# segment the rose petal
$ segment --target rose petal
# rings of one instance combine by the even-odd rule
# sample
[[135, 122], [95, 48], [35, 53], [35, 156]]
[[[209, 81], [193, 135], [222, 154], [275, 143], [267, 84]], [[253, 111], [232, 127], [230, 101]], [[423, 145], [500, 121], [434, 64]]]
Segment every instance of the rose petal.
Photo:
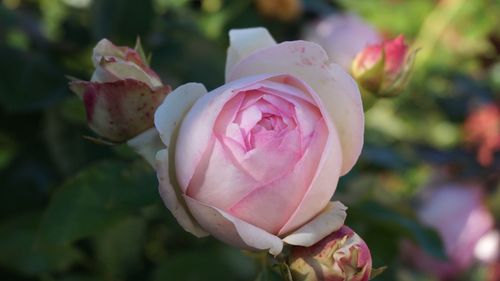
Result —
[[125, 48], [123, 47], [119, 47], [115, 45], [110, 41], [107, 39], [101, 39], [96, 45], [93, 50], [92, 61], [96, 68], [101, 61], [103, 57], [114, 57], [123, 58], [125, 53]]
[[154, 120], [155, 126], [157, 129], [164, 144], [168, 147], [170, 147], [173, 132], [180, 126], [182, 120], [189, 110], [197, 100], [207, 92], [203, 84], [195, 83], [188, 83], [178, 87], [165, 98], [163, 102], [158, 108], [155, 113]]
[[[176, 165], [177, 177], [180, 185], [185, 192], [195, 172], [196, 168], [203, 157], [209, 142], [213, 136], [215, 123], [224, 105], [241, 89], [245, 89], [245, 87], [255, 87], [255, 83], [273, 76], [274, 75], [259, 75], [243, 78], [218, 88], [199, 98], [183, 120], [178, 139], [183, 141], [177, 143], [176, 154]], [[159, 130], [161, 135], [162, 130]]]
[[275, 45], [276, 43], [275, 41], [266, 29], [261, 27], [256, 28], [234, 29], [229, 31], [230, 46], [227, 52], [226, 69], [226, 78], [231, 68], [235, 65], [241, 60], [246, 57], [250, 54], [259, 49], [264, 48]]
[[275, 256], [282, 252], [283, 243], [280, 238], [265, 231], [255, 226], [241, 220], [221, 210], [214, 207], [208, 206], [188, 196], [184, 196], [187, 204], [193, 215], [196, 219], [204, 228], [215, 237], [224, 242], [233, 246], [253, 250], [269, 250], [269, 253]]
[[[291, 170], [280, 178], [272, 182], [252, 191], [230, 209], [231, 214], [260, 227], [271, 233], [279, 234], [278, 232], [289, 219], [297, 208], [301, 204], [302, 200], [313, 180], [323, 152], [325, 148], [325, 143], [328, 135], [326, 127], [323, 120], [320, 120], [317, 125], [316, 134], [313, 138], [309, 147], [300, 161], [294, 161], [290, 163], [296, 163]], [[277, 161], [280, 157], [275, 156], [268, 159], [264, 153], [260, 162], [269, 162], [269, 159], [275, 159], [272, 161]], [[322, 209], [326, 203], [322, 204], [320, 200], [317, 206], [314, 206], [315, 211], [314, 215]], [[332, 190], [328, 185], [322, 188]]]
[[169, 154], [167, 149], [163, 149], [157, 153], [156, 158], [157, 175], [159, 183], [159, 192], [164, 203], [181, 226], [187, 231], [198, 237], [208, 236], [209, 234], [203, 230], [199, 224], [191, 217], [187, 209], [186, 204], [180, 194], [180, 190], [172, 185], [170, 175], [174, 171], [170, 171], [169, 162]]
[[307, 191], [303, 197], [301, 202], [287, 223], [282, 228], [277, 235], [285, 234], [301, 226], [311, 218], [318, 214], [329, 201], [332, 197], [335, 191], [340, 173], [341, 160], [340, 153], [340, 145], [337, 138], [333, 135], [325, 146], [326, 148], [322, 156], [324, 156], [318, 166], [317, 173]]
[[[329, 118], [325, 118], [325, 123], [328, 129], [330, 135], [327, 143], [321, 155], [321, 160], [315, 160], [318, 165], [315, 169], [316, 173], [305, 194], [301, 197], [302, 201], [288, 221], [281, 229], [278, 234], [280, 236], [289, 232], [301, 226], [324, 209], [335, 192], [338, 179], [340, 175], [340, 171], [342, 163], [342, 157], [341, 148], [337, 131], [334, 125]], [[278, 76], [273, 79], [282, 78], [282, 82], [302, 90], [302, 92], [309, 94], [314, 104], [317, 104], [323, 116], [328, 116], [325, 106], [321, 103], [321, 99], [315, 91], [301, 80], [291, 76]], [[310, 145], [315, 147], [315, 144]]]
[[247, 193], [251, 190], [256, 187], [258, 183], [249, 175], [237, 166], [235, 166], [230, 158], [231, 154], [225, 151], [219, 140], [215, 139], [210, 141], [207, 145], [210, 152], [198, 165], [197, 170], [189, 186], [185, 192], [189, 196], [212, 206], [222, 209], [226, 209], [235, 203]]
[[147, 84], [152, 88], [161, 87], [162, 85], [161, 81], [157, 77], [149, 75], [146, 71], [141, 68], [136, 64], [132, 62], [123, 61], [111, 62], [101, 61], [97, 67], [90, 81], [97, 82], [111, 82], [119, 80], [128, 79], [132, 79], [137, 80], [143, 82]]
[[330, 202], [323, 211], [309, 222], [284, 238], [283, 241], [288, 244], [307, 247], [311, 246], [333, 232], [341, 228], [345, 221], [347, 208], [339, 200], [334, 202]]
[[297, 77], [306, 82], [320, 97], [338, 131], [342, 146], [343, 159], [342, 174], [346, 174], [352, 167], [360, 155], [363, 142], [364, 117], [360, 94], [355, 82], [348, 74], [337, 65], [329, 63], [326, 53], [319, 45], [310, 42], [300, 41], [286, 42], [256, 51], [240, 61], [227, 73], [228, 81], [233, 81], [242, 77], [267, 73], [286, 73]]
[[155, 127], [147, 130], [133, 138], [127, 141], [127, 145], [133, 149], [147, 161], [151, 166], [155, 166], [156, 159], [156, 155], [158, 151], [165, 148], [165, 146], [160, 138], [159, 134]]

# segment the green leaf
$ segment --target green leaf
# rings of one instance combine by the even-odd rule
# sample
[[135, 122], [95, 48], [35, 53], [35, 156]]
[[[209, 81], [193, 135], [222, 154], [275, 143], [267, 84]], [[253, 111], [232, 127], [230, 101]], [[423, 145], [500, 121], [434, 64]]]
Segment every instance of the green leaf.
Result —
[[[166, 258], [164, 262], [160, 263], [157, 267], [157, 271], [153, 275], [152, 281], [165, 281], [169, 280], [182, 281], [195, 281], [199, 280], [210, 281], [251, 280], [254, 271], [254, 261], [237, 250], [218, 243], [219, 247], [213, 247], [199, 248], [195, 251], [188, 251], [179, 253]], [[260, 279], [263, 281], [268, 279]]]
[[127, 273], [137, 269], [141, 264], [142, 250], [146, 234], [146, 224], [145, 220], [139, 217], [132, 217], [121, 221], [106, 230], [96, 238], [96, 252], [98, 261], [101, 268], [108, 280], [125, 280]]
[[103, 279], [102, 278], [90, 275], [75, 274], [73, 275], [65, 276], [62, 278], [57, 280], [60, 281], [103, 281]]
[[157, 181], [153, 171], [145, 162], [141, 161], [130, 164], [114, 161], [96, 164], [84, 170], [68, 181], [54, 193], [40, 227], [40, 237], [41, 241], [58, 244], [66, 244], [101, 231], [125, 217], [138, 212], [144, 207], [159, 202], [159, 197], [157, 193]]
[[49, 272], [57, 272], [64, 271], [83, 258], [80, 252], [72, 246], [66, 245], [47, 246], [36, 243], [36, 233], [39, 219], [38, 215], [27, 214], [11, 217], [7, 220], [0, 222], [0, 265], [25, 275], [34, 275]]
[[2, 46], [0, 46], [0, 60], [2, 63], [2, 68], [0, 68], [0, 106], [8, 112], [33, 111], [51, 105], [60, 100], [63, 96], [68, 95], [66, 81], [61, 70], [47, 57], [42, 54], [32, 51], [26, 52]]
[[441, 240], [435, 231], [420, 224], [416, 219], [406, 215], [397, 210], [394, 210], [374, 202], [365, 202], [359, 206], [349, 208], [349, 214], [355, 216], [356, 220], [375, 225], [384, 228], [397, 235], [401, 238], [405, 237], [416, 243], [428, 253], [435, 257], [444, 259], [446, 257]]
[[154, 9], [152, 0], [147, 0], [141, 1], [139, 6], [135, 0], [103, 0], [92, 2], [90, 19], [91, 19], [92, 30], [96, 38], [108, 38], [112, 41], [121, 44], [129, 45], [139, 36], [142, 38], [146, 38], [151, 29], [154, 18]]
[[283, 280], [279, 274], [275, 271], [268, 267], [263, 267], [265, 268], [262, 268], [257, 277], [255, 280], [256, 281], [281, 281]]

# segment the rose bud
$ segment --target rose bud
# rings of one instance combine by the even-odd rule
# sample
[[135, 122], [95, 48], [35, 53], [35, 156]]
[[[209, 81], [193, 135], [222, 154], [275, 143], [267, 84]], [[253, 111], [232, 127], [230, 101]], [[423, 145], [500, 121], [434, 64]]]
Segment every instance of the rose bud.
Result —
[[[310, 246], [342, 226], [346, 215], [345, 208], [340, 202], [330, 202], [336, 188], [339, 177], [349, 172], [359, 157], [363, 142], [364, 118], [360, 92], [352, 78], [337, 65], [331, 63], [326, 53], [319, 45], [304, 41], [293, 41], [277, 44], [265, 28], [252, 28], [230, 31], [230, 43], [226, 64], [226, 84], [209, 92], [201, 84], [191, 83], [181, 86], [167, 96], [155, 114], [155, 124], [165, 148], [155, 154], [160, 193], [167, 207], [186, 230], [198, 236], [212, 235], [227, 243], [244, 249], [269, 251], [273, 256], [281, 253], [284, 244]], [[151, 145], [146, 142], [141, 146]]]
[[417, 268], [436, 276], [440, 279], [447, 280], [452, 279], [471, 267], [477, 260], [486, 259], [493, 254], [484, 249], [484, 243], [492, 245], [491, 241], [485, 240], [481, 243], [479, 242], [493, 229], [494, 223], [493, 216], [486, 207], [483, 193], [480, 187], [472, 185], [449, 184], [432, 189], [425, 198], [417, 213], [421, 221], [428, 226], [436, 230], [442, 240], [447, 259], [441, 259], [431, 256], [415, 245], [406, 245], [406, 255]]
[[70, 82], [70, 89], [78, 95], [83, 101], [86, 112], [87, 122], [90, 128], [99, 135], [113, 142], [120, 142], [125, 141], [152, 127], [155, 110], [171, 90], [170, 86], [163, 85], [157, 74], [148, 66], [138, 42], [136, 49], [116, 46], [106, 39], [102, 39], [94, 48], [92, 59], [95, 69], [90, 82], [77, 80]]
[[477, 159], [480, 164], [484, 166], [488, 166], [492, 164], [494, 160], [494, 153], [500, 151], [500, 105], [492, 104], [486, 104], [474, 110], [466, 119], [464, 126], [464, 137], [466, 142], [477, 147]]
[[408, 47], [405, 43], [405, 38], [401, 35], [394, 39], [385, 41], [379, 44], [369, 45], [359, 53], [357, 55], [352, 63], [352, 67], [351, 71], [361, 88], [380, 97], [393, 96], [398, 94], [403, 90], [407, 83], [411, 72], [416, 51], [410, 51]]
[[329, 235], [310, 247], [302, 247], [296, 246], [292, 248], [289, 263], [290, 268], [294, 281], [366, 281], [370, 279], [371, 268], [372, 264], [371, 255], [368, 247], [364, 241], [353, 231], [348, 226], [343, 226], [339, 230]]
[[376, 30], [370, 25], [362, 20], [359, 16], [350, 13], [348, 14], [336, 13], [312, 23], [306, 26], [303, 36], [306, 40], [314, 42], [322, 46], [326, 51], [333, 62], [338, 64], [343, 67], [346, 71], [350, 71], [352, 62], [357, 54], [369, 45], [381, 42], [382, 39]]

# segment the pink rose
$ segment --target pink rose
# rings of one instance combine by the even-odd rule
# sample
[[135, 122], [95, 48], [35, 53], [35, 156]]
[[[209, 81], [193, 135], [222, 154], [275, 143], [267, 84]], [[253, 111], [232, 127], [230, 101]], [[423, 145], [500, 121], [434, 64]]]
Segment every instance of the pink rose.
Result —
[[369, 281], [372, 270], [372, 261], [370, 251], [365, 242], [353, 231], [348, 226], [343, 226], [342, 228], [324, 238], [320, 241], [310, 247], [293, 247], [291, 253], [289, 262], [294, 281]]
[[[493, 227], [494, 222], [491, 214], [484, 204], [482, 191], [478, 186], [446, 185], [437, 188], [431, 192], [419, 209], [418, 215], [422, 222], [436, 229], [443, 242], [445, 251], [448, 257], [448, 260], [441, 260], [428, 255], [420, 249], [413, 247], [410, 254], [412, 260], [416, 266], [425, 271], [434, 274], [443, 280], [457, 275], [471, 266], [476, 259], [483, 259], [492, 254], [480, 248], [481, 244], [479, 242]], [[485, 241], [482, 244], [489, 242]]]
[[[112, 141], [119, 142], [127, 140], [152, 127], [154, 114], [156, 109], [171, 89], [168, 85], [164, 86], [155, 72], [147, 66], [145, 60], [138, 51], [127, 47], [117, 47], [105, 38], [94, 47], [92, 59], [95, 69], [90, 82], [84, 81], [70, 81], [70, 87], [84, 102], [88, 124], [97, 134]], [[136, 49], [140, 48], [139, 44]]]
[[[324, 50], [313, 42], [297, 41], [276, 44], [265, 28], [230, 30], [230, 44], [226, 66], [226, 84], [208, 93], [201, 84], [191, 83], [181, 86], [167, 96], [155, 115], [155, 125], [166, 148], [158, 152], [156, 165], [161, 195], [167, 207], [186, 230], [198, 236], [210, 234], [227, 243], [238, 247], [256, 250], [268, 250], [275, 255], [281, 252], [284, 243], [309, 246], [342, 226], [346, 215], [344, 206], [338, 202], [330, 202], [340, 176], [348, 172], [357, 160], [362, 147], [364, 122], [360, 94], [353, 79], [337, 65], [331, 64]], [[140, 148], [140, 140], [132, 145]]]
[[366, 47], [371, 44], [380, 43], [382, 39], [376, 30], [372, 26], [365, 22], [358, 16], [354, 14], [333, 14], [314, 23], [306, 27], [304, 35], [305, 39], [319, 44], [324, 47], [333, 62], [340, 64], [346, 71], [350, 71], [352, 62], [356, 55]]

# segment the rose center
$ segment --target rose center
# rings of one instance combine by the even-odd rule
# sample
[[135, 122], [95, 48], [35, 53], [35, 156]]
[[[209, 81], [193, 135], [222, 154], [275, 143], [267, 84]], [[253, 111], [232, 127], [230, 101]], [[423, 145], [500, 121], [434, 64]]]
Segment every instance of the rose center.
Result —
[[254, 132], [257, 128], [263, 128], [268, 131], [272, 131], [276, 130], [279, 131], [286, 127], [287, 126], [283, 121], [283, 117], [272, 114], [265, 114], [267, 113], [263, 114], [262, 118], [256, 125], [252, 131]]

